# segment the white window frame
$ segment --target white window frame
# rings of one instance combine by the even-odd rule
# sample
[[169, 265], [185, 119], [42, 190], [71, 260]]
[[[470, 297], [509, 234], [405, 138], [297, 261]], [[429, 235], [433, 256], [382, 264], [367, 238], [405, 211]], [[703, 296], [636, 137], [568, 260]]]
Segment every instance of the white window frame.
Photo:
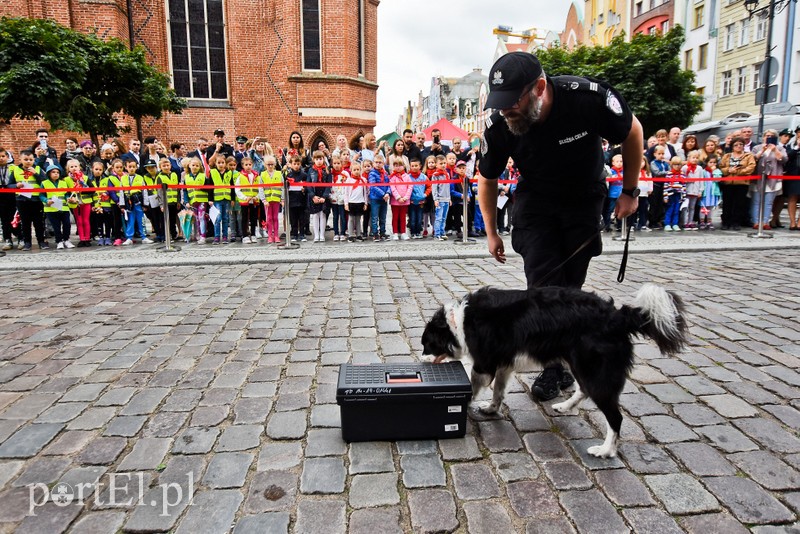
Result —
[[754, 37], [753, 41], [758, 41], [762, 40], [766, 38], [768, 21], [766, 15], [761, 14], [756, 16], [756, 20]]
[[685, 62], [684, 69], [687, 70], [693, 70], [693, 55], [694, 51], [693, 49], [689, 49], [684, 51], [684, 64]]
[[736, 40], [736, 28], [734, 23], [725, 26], [725, 30], [724, 51], [728, 51], [733, 50]]
[[752, 69], [753, 75], [751, 87], [752, 87], [752, 91], [756, 91], [761, 86], [760, 81], [760, 69], [764, 62], [759, 62], [761, 63], [753, 64]]
[[749, 67], [737, 67], [736, 90], [736, 94], [743, 94], [748, 91], [747, 78]]
[[740, 26], [739, 42], [739, 46], [745, 46], [749, 44], [750, 40], [750, 18], [746, 18], [741, 21]]
[[[187, 100], [219, 102], [230, 101], [230, 84], [227, 51], [228, 46], [226, 12], [225, 0], [219, 0], [222, 4], [222, 22], [224, 41], [223, 51], [225, 64], [226, 86], [226, 97], [210, 97], [213, 93], [211, 78], [211, 70], [208, 21], [208, 0], [203, 1], [203, 11], [205, 34], [208, 89], [209, 97], [200, 97], [194, 96], [193, 71], [192, 67], [191, 42], [189, 31], [190, 20], [188, 0], [184, 0], [184, 13], [186, 13], [186, 29], [189, 78], [189, 84], [191, 96], [181, 96]], [[171, 28], [169, 1], [167, 1], [165, 7], [167, 36], [167, 47], [170, 77], [173, 88], [175, 87], [174, 78], [174, 69], [172, 53]]]
[[721, 96], [724, 97], [732, 95], [732, 71], [728, 70], [723, 72], [721, 78]]
[[698, 61], [697, 65], [698, 71], [708, 69], [708, 44], [706, 43], [698, 46]]
[[666, 20], [661, 23], [661, 28], [660, 28], [662, 35], [665, 35], [669, 30], [669, 20]]

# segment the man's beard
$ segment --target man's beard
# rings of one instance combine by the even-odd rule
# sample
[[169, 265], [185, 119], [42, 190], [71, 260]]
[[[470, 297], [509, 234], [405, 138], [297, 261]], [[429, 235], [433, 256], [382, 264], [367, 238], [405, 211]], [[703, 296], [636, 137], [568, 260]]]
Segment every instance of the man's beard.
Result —
[[543, 100], [532, 95], [530, 103], [527, 109], [520, 113], [515, 113], [513, 117], [505, 115], [506, 122], [510, 131], [513, 135], [520, 136], [525, 134], [529, 131], [530, 127], [540, 119]]

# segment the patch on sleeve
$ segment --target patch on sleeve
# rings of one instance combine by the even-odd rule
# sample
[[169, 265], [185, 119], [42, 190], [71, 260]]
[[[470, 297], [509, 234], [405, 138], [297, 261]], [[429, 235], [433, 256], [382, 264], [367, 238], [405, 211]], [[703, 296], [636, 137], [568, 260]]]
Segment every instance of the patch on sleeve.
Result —
[[481, 137], [480, 148], [482, 156], [486, 156], [488, 152], [488, 145], [486, 141], [485, 137], [482, 133]]
[[609, 88], [606, 94], [606, 104], [607, 108], [613, 112], [616, 116], [622, 116], [623, 110], [621, 104], [619, 100]]

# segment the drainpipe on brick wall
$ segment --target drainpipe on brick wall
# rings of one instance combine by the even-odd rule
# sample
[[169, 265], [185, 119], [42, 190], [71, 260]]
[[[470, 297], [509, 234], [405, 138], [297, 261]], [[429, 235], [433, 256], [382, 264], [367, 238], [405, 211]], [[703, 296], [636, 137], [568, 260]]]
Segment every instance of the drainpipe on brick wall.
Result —
[[[127, 0], [127, 17], [129, 36], [129, 46], [130, 50], [133, 50], [135, 46], [135, 40], [133, 16], [132, 7], [132, 0]], [[137, 139], [141, 142], [143, 138], [141, 122], [141, 119], [137, 117], [135, 120], [136, 124], [136, 129]]]

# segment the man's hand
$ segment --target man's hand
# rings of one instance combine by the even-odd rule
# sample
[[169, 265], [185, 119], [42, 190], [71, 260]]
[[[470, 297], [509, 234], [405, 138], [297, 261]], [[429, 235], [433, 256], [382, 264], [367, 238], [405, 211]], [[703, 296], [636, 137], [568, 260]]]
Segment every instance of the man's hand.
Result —
[[635, 213], [638, 207], [638, 196], [637, 199], [626, 194], [621, 194], [617, 200], [615, 208], [615, 217], [619, 220]]
[[504, 243], [502, 239], [499, 234], [495, 233], [488, 236], [487, 240], [489, 251], [496, 260], [501, 263], [506, 263], [506, 258], [504, 250]]

